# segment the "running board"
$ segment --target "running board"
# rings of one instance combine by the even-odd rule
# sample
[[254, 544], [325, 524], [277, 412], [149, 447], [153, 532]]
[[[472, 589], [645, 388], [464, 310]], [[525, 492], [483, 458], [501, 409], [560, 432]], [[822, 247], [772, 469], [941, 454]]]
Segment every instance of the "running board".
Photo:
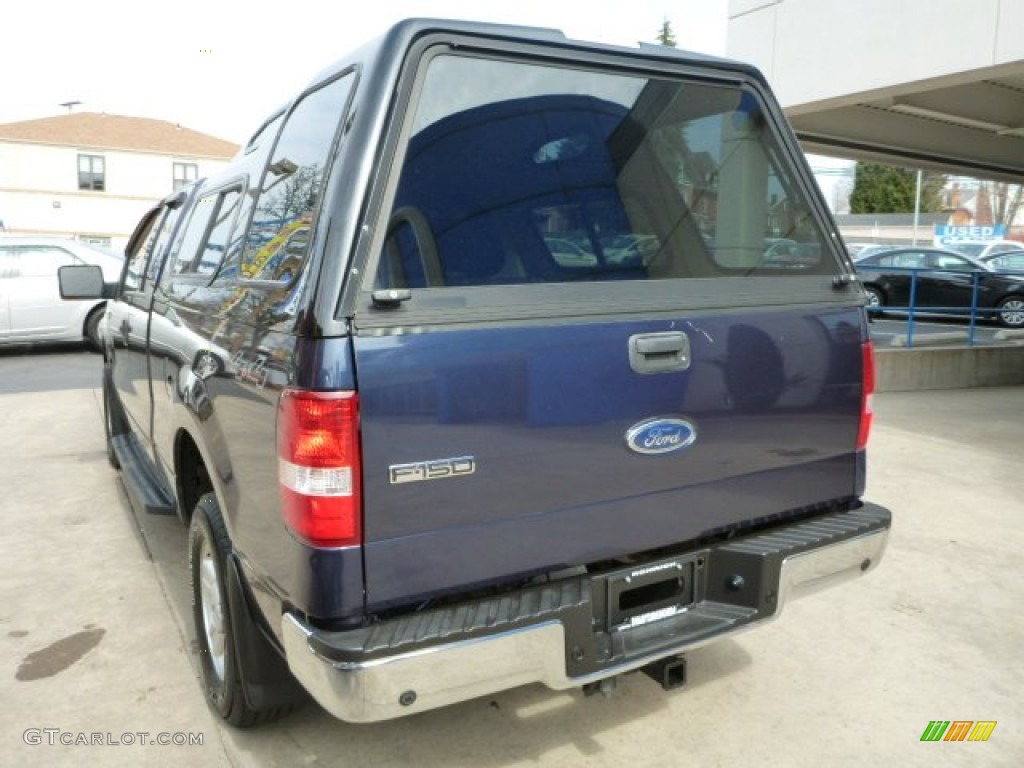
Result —
[[111, 436], [111, 443], [122, 470], [121, 478], [132, 506], [137, 512], [160, 515], [172, 515], [176, 514], [174, 501], [154, 474], [151, 463], [133, 434]]

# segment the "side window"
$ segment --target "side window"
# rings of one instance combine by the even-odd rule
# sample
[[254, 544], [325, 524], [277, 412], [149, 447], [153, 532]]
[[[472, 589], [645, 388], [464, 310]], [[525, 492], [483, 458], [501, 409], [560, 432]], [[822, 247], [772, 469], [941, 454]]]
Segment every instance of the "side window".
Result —
[[1006, 254], [990, 261], [989, 265], [997, 269], [1015, 271], [1020, 271], [1024, 270], [1024, 254]]
[[194, 271], [200, 275], [211, 275], [216, 272], [224, 260], [229, 244], [229, 240], [241, 199], [241, 189], [237, 187], [221, 192], [218, 196], [214, 215], [210, 226], [209, 233], [201, 249], [193, 266]]
[[246, 229], [260, 191], [259, 183], [270, 152], [274, 145], [283, 120], [283, 115], [278, 115], [261, 128], [247, 144], [239, 160], [235, 161], [234, 168], [249, 181], [237, 204], [236, 226], [226, 235], [232, 238], [226, 245], [226, 252], [213, 281], [237, 280], [240, 270], [240, 262]]
[[263, 280], [284, 280], [296, 276], [308, 255], [309, 237], [335, 135], [352, 86], [353, 75], [349, 74], [333, 81], [304, 97], [288, 117], [265, 173], [242, 256], [241, 273], [244, 278]]
[[165, 208], [151, 219], [150, 229], [143, 238], [138, 239], [139, 247], [132, 253], [127, 254], [127, 261], [122, 291], [141, 291], [154, 280], [158, 273], [180, 212], [179, 208]]
[[123, 290], [132, 291], [141, 290], [145, 277], [147, 263], [160, 230], [161, 219], [165, 217], [166, 210], [149, 217], [147, 232], [136, 240], [139, 244], [135, 251], [126, 254], [126, 268], [123, 281]]
[[13, 248], [5, 247], [0, 247], [0, 279], [9, 278], [13, 278], [16, 273], [16, 256]]
[[19, 249], [19, 269], [21, 277], [55, 277], [60, 266], [81, 263], [69, 252], [57, 247], [34, 246]]
[[214, 220], [220, 198], [217, 192], [200, 196], [195, 203], [184, 226], [182, 235], [176, 240], [169, 258], [169, 262], [162, 282], [177, 275], [196, 272], [199, 259], [199, 248], [210, 225]]
[[909, 269], [919, 269], [927, 267], [926, 262], [925, 254], [918, 252], [904, 252], [885, 256], [879, 259], [879, 264], [883, 266], [888, 266]]
[[199, 198], [194, 205], [182, 236], [178, 239], [169, 264], [161, 280], [164, 285], [176, 276], [212, 276], [218, 269], [224, 259], [229, 237], [241, 197], [241, 188], [234, 188], [209, 193]]
[[973, 270], [973, 266], [966, 260], [954, 255], [938, 254], [934, 257], [934, 268], [951, 271], [961, 271], [965, 272]]

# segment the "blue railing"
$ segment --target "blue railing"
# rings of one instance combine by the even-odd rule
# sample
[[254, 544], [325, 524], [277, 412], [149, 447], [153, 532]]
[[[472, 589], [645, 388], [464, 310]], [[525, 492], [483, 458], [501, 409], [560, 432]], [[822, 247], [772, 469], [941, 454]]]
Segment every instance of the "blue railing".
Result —
[[[908, 326], [907, 335], [907, 348], [913, 348], [915, 329], [915, 323], [919, 315], [933, 316], [938, 315], [966, 318], [968, 322], [967, 335], [967, 346], [975, 346], [977, 325], [980, 319], [992, 320], [999, 317], [1002, 312], [994, 307], [979, 307], [979, 289], [982, 278], [998, 276], [1020, 281], [1024, 285], [1024, 273], [1001, 271], [997, 273], [978, 270], [968, 272], [927, 268], [907, 268], [870, 265], [856, 265], [856, 270], [862, 283], [872, 282], [866, 273], [905, 273], [910, 275], [910, 281], [908, 301], [906, 305], [881, 304], [868, 307], [869, 313], [896, 312], [906, 314]], [[918, 306], [918, 289], [922, 274], [929, 276], [950, 275], [971, 276], [971, 299], [969, 305], [943, 306], [928, 305]]]

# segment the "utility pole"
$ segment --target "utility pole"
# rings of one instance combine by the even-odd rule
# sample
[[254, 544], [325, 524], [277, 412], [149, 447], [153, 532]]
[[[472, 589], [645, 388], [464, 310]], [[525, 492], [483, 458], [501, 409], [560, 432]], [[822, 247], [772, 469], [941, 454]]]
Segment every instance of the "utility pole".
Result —
[[913, 230], [913, 238], [912, 245], [916, 246], [918, 239], [918, 231], [920, 212], [920, 208], [922, 185], [922, 170], [918, 168], [916, 178], [915, 207], [914, 211]]

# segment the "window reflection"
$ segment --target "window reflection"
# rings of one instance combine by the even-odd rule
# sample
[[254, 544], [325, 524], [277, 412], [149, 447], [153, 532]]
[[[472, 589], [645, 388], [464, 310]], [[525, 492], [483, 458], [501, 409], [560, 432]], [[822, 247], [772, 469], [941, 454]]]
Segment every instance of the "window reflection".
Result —
[[286, 280], [295, 277], [308, 255], [309, 235], [313, 217], [322, 189], [324, 175], [333, 141], [351, 86], [351, 76], [345, 76], [304, 97], [288, 118], [265, 174], [241, 261], [241, 275], [246, 278], [262, 280]]
[[792, 273], [832, 274], [838, 270], [808, 204], [779, 155], [780, 150], [756, 95], [738, 87], [640, 77], [444, 54], [431, 59], [413, 119], [413, 131], [404, 160], [377, 277], [377, 287], [429, 287], [577, 281], [640, 280]]

